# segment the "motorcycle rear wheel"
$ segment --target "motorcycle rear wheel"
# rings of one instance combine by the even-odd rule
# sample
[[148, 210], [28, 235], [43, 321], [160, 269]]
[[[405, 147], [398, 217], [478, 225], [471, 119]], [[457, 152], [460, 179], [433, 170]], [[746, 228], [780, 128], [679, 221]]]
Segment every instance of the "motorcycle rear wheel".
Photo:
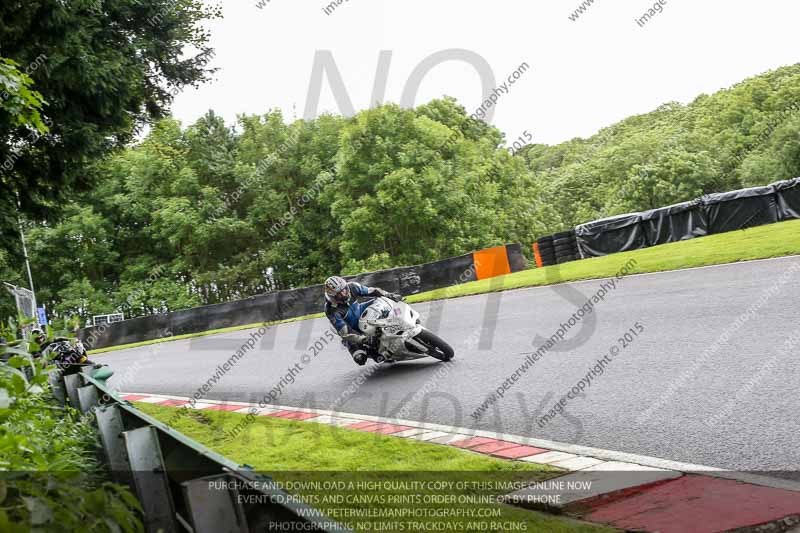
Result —
[[414, 339], [428, 347], [428, 355], [445, 362], [450, 361], [454, 356], [454, 350], [448, 343], [433, 333], [426, 329], [423, 329]]

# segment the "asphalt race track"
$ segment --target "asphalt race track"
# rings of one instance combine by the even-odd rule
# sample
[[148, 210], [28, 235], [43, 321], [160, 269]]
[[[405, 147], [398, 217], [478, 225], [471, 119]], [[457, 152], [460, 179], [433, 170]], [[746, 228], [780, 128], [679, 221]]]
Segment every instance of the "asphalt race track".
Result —
[[[333, 405], [343, 412], [395, 416], [406, 401], [403, 418], [504, 432], [736, 470], [800, 471], [800, 344], [785, 346], [788, 339], [799, 334], [800, 257], [786, 258], [623, 278], [584, 320], [570, 330], [559, 352], [551, 351], [541, 358], [477, 422], [471, 415], [522, 363], [526, 354], [534, 350], [534, 339], [552, 336], [607, 280], [598, 280], [455, 299], [415, 305], [430, 325], [455, 347], [456, 357], [444, 377], [435, 377], [444, 364], [431, 360], [380, 366], [351, 396], [342, 395], [369, 366], [357, 367], [339, 342], [330, 343], [308, 362], [274, 402], [281, 405], [330, 409]], [[123, 391], [193, 396], [243, 344], [252, 331], [242, 331], [97, 355], [93, 359], [110, 365], [117, 373], [110, 383]], [[307, 348], [325, 336], [326, 319], [278, 325], [209, 388], [207, 398], [257, 402], [286, 375], [288, 369], [314, 353]], [[542, 427], [537, 422], [638, 322], [645, 328], [584, 390], [583, 396], [569, 400], [564, 412]]]

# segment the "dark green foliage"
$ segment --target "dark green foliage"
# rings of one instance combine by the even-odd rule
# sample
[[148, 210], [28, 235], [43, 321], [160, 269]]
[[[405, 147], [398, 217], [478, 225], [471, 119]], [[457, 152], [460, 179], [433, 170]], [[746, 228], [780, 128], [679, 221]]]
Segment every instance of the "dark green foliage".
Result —
[[[33, 80], [33, 87], [46, 101], [40, 112], [50, 131], [43, 135], [7, 113], [0, 114], [0, 213], [6, 214], [14, 210], [13, 199], [19, 193], [23, 211], [37, 218], [59, 213], [58, 201], [73, 189], [86, 189], [95, 177], [93, 163], [110, 150], [129, 142], [137, 128], [149, 120], [164, 115], [175, 94], [184, 87], [203, 81], [208, 75], [208, 36], [200, 25], [203, 20], [217, 15], [217, 10], [205, 7], [199, 0], [5, 0], [0, 5], [0, 55], [15, 61]], [[1, 217], [0, 226], [4, 236], [16, 232], [12, 217]], [[36, 126], [37, 116], [31, 115], [31, 119]]]
[[130, 532], [144, 531], [140, 520], [140, 505], [127, 488], [104, 481], [104, 473], [96, 461], [97, 435], [90, 422], [92, 416], [82, 416], [72, 408], [59, 406], [54, 400], [47, 383], [47, 372], [55, 368], [32, 358], [29, 353], [40, 348], [35, 343], [15, 338], [16, 323], [11, 322], [10, 327], [0, 326], [0, 334], [5, 344], [0, 346], [0, 355], [9, 360], [0, 364], [0, 460], [4, 474], [0, 476], [0, 532], [40, 531], [45, 532], [75, 531]]

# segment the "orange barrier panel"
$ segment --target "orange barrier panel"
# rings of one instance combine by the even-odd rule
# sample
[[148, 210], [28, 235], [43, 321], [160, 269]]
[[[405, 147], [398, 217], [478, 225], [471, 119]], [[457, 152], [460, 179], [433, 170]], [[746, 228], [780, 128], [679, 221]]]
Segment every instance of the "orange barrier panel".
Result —
[[532, 246], [532, 247], [534, 254], [536, 264], [538, 268], [542, 268], [543, 265], [540, 253], [539, 246], [538, 242], [535, 242]]
[[495, 247], [479, 251], [473, 253], [473, 260], [475, 265], [476, 277], [479, 280], [507, 274], [511, 273], [506, 246]]

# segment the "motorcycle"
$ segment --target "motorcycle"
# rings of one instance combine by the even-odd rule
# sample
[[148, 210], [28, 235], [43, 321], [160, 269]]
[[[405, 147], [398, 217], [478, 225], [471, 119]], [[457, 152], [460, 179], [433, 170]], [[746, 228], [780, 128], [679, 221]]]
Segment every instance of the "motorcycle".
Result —
[[68, 375], [80, 372], [82, 367], [87, 366], [97, 367], [101, 366], [88, 359], [88, 355], [85, 348], [79, 339], [73, 345], [68, 338], [58, 337], [51, 343], [50, 343], [44, 353], [56, 366], [64, 375]]
[[364, 310], [359, 318], [359, 328], [369, 339], [383, 361], [390, 363], [432, 357], [441, 361], [450, 361], [454, 356], [454, 350], [448, 343], [421, 325], [420, 314], [403, 301], [396, 302], [386, 297], [378, 297]]

